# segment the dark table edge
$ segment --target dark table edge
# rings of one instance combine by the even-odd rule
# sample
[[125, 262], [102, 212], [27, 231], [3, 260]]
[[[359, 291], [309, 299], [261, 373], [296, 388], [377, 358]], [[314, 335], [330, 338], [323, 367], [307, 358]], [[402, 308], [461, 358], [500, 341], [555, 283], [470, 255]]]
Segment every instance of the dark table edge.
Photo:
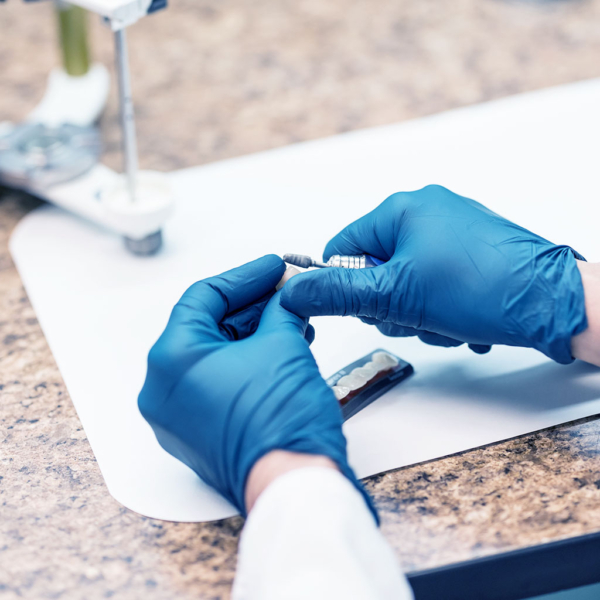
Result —
[[406, 573], [414, 592], [416, 600], [517, 600], [600, 582], [600, 532], [588, 534], [499, 554], [447, 565], [437, 568]]

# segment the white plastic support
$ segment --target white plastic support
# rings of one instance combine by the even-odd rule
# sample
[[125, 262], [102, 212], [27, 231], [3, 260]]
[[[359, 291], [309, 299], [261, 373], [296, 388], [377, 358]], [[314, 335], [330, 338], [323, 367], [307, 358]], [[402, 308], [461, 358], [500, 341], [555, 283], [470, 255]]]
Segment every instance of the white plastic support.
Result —
[[70, 3], [81, 7], [98, 14], [107, 19], [113, 32], [133, 24], [146, 15], [151, 4], [151, 0], [69, 0]]
[[107, 102], [110, 85], [110, 79], [108, 71], [104, 65], [95, 63], [85, 75], [75, 77], [69, 75], [62, 69], [53, 69], [49, 75], [47, 89], [41, 101], [28, 117], [28, 120], [42, 123], [52, 127], [67, 123], [82, 126], [93, 125], [99, 118]]
[[32, 188], [29, 191], [67, 210], [132, 239], [139, 240], [160, 230], [173, 211], [173, 200], [167, 175], [153, 171], [142, 171], [138, 173], [138, 185], [139, 193], [135, 202], [130, 201], [124, 176], [115, 172], [103, 165], [99, 164], [82, 176], [67, 183], [37, 190]]

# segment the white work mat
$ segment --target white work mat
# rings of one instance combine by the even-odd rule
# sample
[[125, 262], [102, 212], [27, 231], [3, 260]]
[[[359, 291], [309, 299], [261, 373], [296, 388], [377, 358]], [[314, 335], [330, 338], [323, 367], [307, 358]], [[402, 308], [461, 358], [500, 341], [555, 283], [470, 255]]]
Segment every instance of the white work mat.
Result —
[[[151, 517], [176, 521], [203, 521], [227, 517], [237, 511], [199, 480], [193, 472], [163, 451], [137, 409], [137, 396], [144, 380], [147, 352], [164, 328], [173, 305], [191, 283], [269, 253], [304, 253], [319, 257], [327, 240], [347, 223], [369, 211], [391, 193], [437, 183], [476, 200], [557, 243], [570, 244], [590, 260], [600, 260], [600, 178], [598, 144], [600, 137], [600, 81], [591, 81], [521, 96], [401, 124], [357, 132], [171, 174], [177, 197], [176, 214], [165, 229], [165, 250], [154, 258], [137, 258], [128, 254], [119, 238], [57, 208], [43, 207], [22, 219], [11, 239], [12, 254], [112, 495], [130, 509]], [[473, 355], [466, 347], [451, 349], [428, 347], [417, 340], [387, 338], [353, 318], [314, 318], [317, 336], [313, 349], [324, 377], [380, 346], [411, 362], [417, 373], [345, 424], [351, 463], [360, 477], [446, 455], [600, 412], [600, 370], [584, 364], [556, 365], [535, 351], [496, 347], [486, 356]]]

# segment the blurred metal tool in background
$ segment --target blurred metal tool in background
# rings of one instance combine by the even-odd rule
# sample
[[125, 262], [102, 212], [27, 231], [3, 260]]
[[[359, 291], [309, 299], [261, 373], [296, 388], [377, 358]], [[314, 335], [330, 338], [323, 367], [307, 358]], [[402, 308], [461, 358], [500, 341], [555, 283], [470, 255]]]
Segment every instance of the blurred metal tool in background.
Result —
[[[68, 3], [61, 1], [57, 4], [63, 68], [54, 70], [50, 75], [48, 89], [42, 101], [23, 124], [0, 123], [0, 182], [29, 192], [121, 234], [128, 249], [135, 254], [146, 255], [154, 254], [162, 244], [162, 227], [172, 211], [173, 201], [167, 176], [159, 172], [139, 171], [134, 117], [125, 28], [146, 15], [166, 6], [166, 0], [73, 0]], [[90, 65], [86, 31], [86, 14], [85, 9], [98, 13], [114, 32], [124, 161], [124, 175], [118, 174], [99, 163], [100, 143], [98, 132], [94, 125], [105, 107], [109, 86], [108, 72], [103, 65]]]

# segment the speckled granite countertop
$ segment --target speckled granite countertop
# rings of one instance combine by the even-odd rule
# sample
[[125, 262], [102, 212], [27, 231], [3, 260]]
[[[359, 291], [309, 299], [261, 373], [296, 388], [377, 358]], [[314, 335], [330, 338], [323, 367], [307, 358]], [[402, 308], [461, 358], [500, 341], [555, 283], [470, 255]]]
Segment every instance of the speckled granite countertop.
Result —
[[[552, 2], [503, 2], [499, 0], [412, 1], [294, 0], [245, 2], [241, 0], [178, 0], [167, 12], [148, 18], [132, 29], [130, 37], [141, 163], [144, 168], [171, 169], [199, 164], [353, 129], [397, 121], [538, 88], [600, 75], [600, 0]], [[142, 517], [120, 506], [108, 493], [68, 394], [7, 250], [7, 240], [15, 223], [38, 203], [18, 193], [0, 193], [0, 596], [10, 598], [227, 598], [235, 567], [235, 555], [242, 519], [235, 518], [211, 524], [173, 524]], [[588, 419], [499, 444], [371, 478], [366, 482], [381, 512], [383, 530], [407, 570], [415, 571], [600, 530], [600, 420]], [[43, 94], [45, 73], [56, 63], [51, 6], [10, 2], [0, 7], [0, 120], [20, 120]], [[107, 146], [104, 161], [119, 167], [117, 115], [114, 93], [102, 124]], [[96, 56], [109, 66], [112, 62], [111, 36], [94, 20], [92, 26]]]

